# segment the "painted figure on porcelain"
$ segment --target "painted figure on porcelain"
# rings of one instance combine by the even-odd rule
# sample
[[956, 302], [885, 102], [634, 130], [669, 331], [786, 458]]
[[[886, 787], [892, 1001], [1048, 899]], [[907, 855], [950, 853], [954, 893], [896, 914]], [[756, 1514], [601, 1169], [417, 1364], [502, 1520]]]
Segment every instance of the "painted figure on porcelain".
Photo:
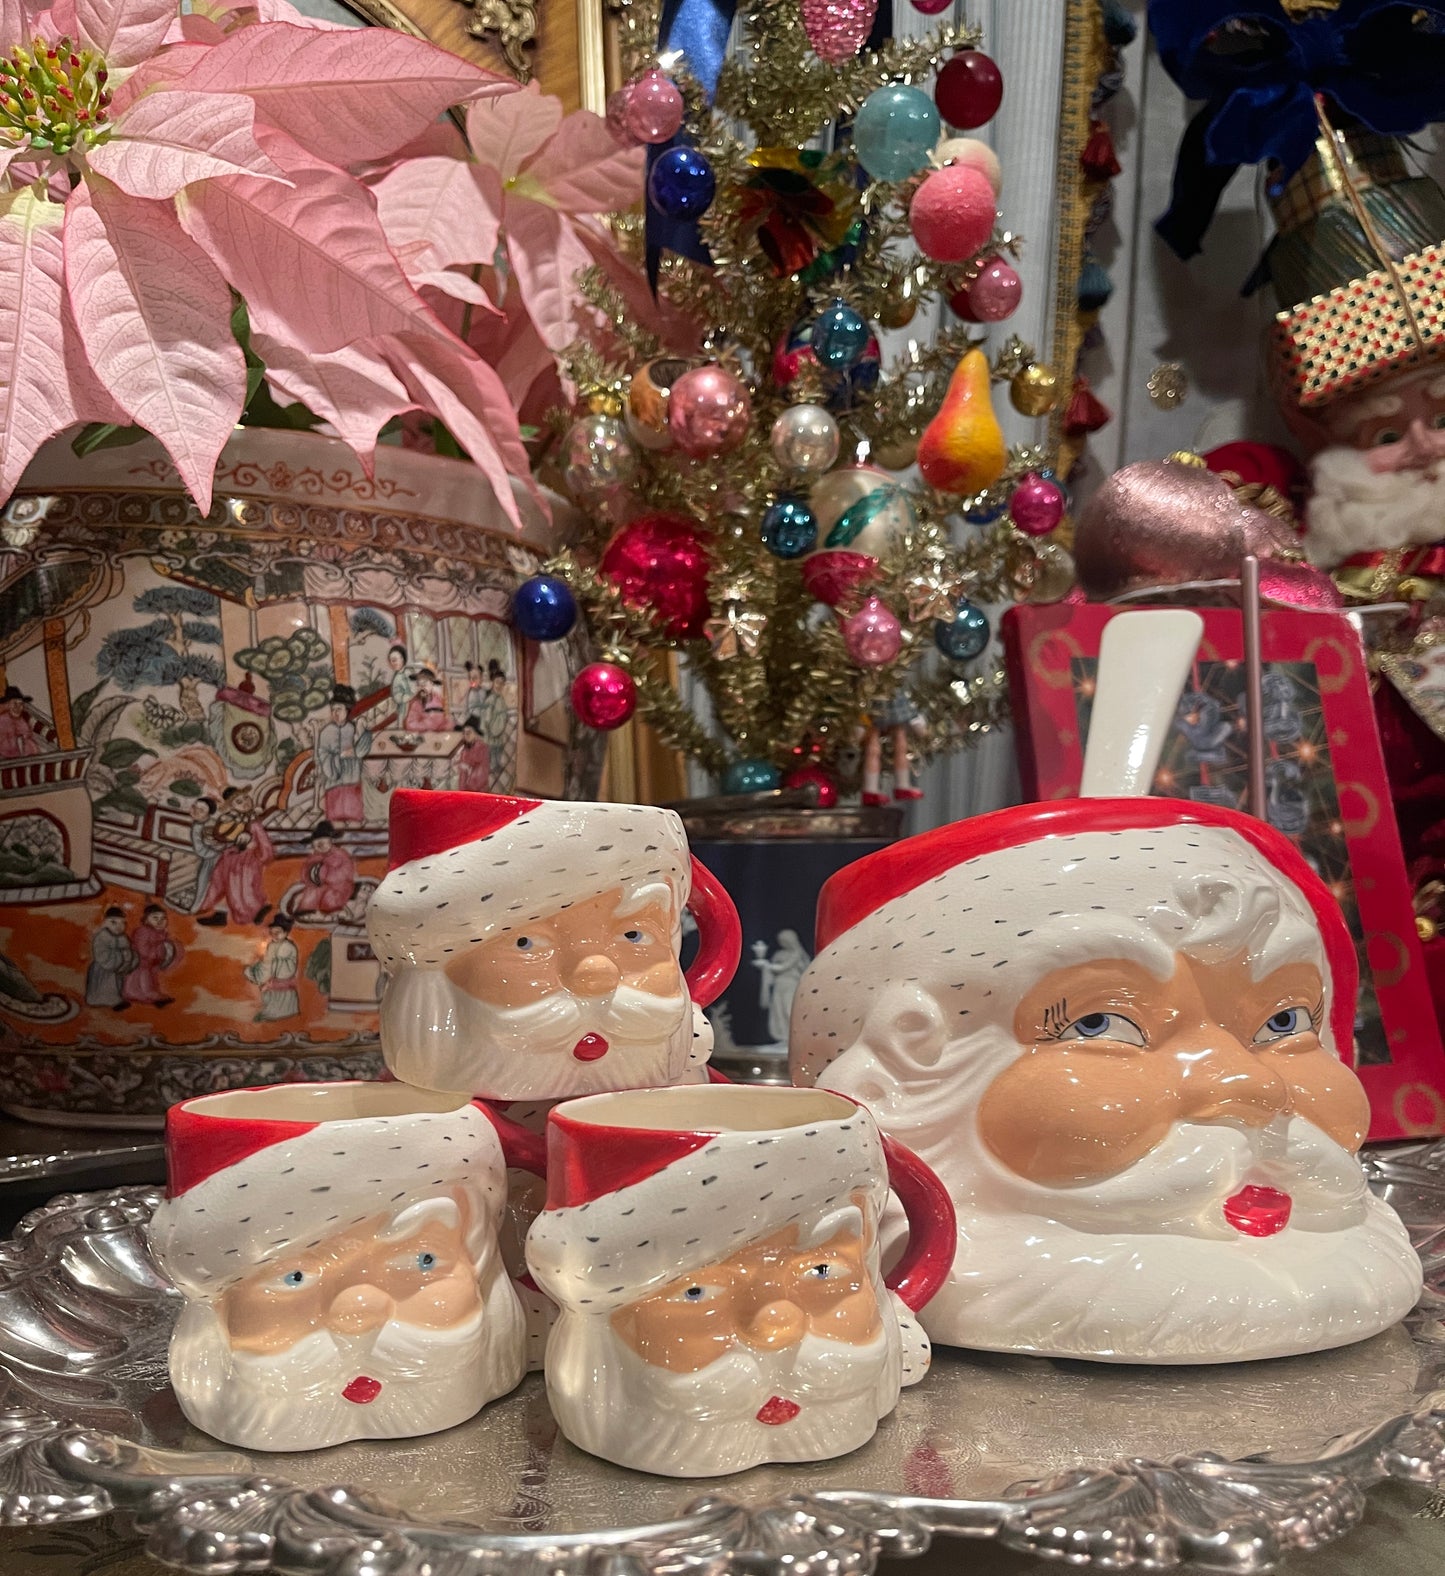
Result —
[[832, 879], [819, 902], [819, 954], [797, 993], [790, 1046], [795, 1078], [848, 1092], [939, 1173], [959, 1210], [959, 1250], [949, 1282], [922, 1315], [935, 1342], [1120, 1361], [1193, 1363], [1270, 1357], [1340, 1346], [1383, 1330], [1410, 1310], [1421, 1289], [1421, 1266], [1396, 1215], [1368, 1192], [1356, 1155], [1369, 1123], [1368, 1101], [1350, 1066], [1357, 963], [1338, 905], [1290, 844], [1270, 827], [1236, 813], [1173, 801], [1098, 799], [1025, 806], [930, 832], [860, 861]]

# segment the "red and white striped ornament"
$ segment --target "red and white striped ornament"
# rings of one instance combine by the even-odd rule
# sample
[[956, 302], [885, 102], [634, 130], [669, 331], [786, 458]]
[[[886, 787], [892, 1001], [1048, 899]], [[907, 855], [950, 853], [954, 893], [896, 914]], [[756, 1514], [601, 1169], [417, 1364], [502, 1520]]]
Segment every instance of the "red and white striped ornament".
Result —
[[877, 8], [877, 0], [803, 0], [801, 10], [803, 25], [810, 44], [819, 58], [830, 64], [838, 64], [855, 56], [869, 35]]

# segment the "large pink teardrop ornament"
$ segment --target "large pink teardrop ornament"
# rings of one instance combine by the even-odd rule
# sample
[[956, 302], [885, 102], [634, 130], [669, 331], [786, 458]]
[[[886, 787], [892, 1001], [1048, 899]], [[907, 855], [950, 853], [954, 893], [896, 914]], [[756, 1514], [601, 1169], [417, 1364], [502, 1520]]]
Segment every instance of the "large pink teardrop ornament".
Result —
[[801, 11], [804, 28], [810, 44], [820, 59], [830, 64], [839, 64], [855, 56], [869, 35], [877, 8], [877, 0], [803, 0]]

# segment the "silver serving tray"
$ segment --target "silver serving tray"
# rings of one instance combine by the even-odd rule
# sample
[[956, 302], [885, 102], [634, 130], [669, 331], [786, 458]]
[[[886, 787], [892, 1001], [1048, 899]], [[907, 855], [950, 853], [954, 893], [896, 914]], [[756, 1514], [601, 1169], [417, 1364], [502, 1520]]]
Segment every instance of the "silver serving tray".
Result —
[[939, 1535], [994, 1539], [1011, 1548], [1116, 1570], [1167, 1571], [1186, 1561], [1231, 1574], [1268, 1571], [1287, 1551], [1317, 1549], [1359, 1521], [1370, 1486], [1386, 1478], [1439, 1486], [1445, 1473], [1445, 1143], [1371, 1157], [1371, 1183], [1404, 1217], [1426, 1266], [1426, 1295], [1404, 1325], [1344, 1351], [1250, 1365], [1141, 1369], [945, 1351], [862, 1451], [818, 1466], [766, 1468], [703, 1484], [638, 1475], [586, 1456], [558, 1437], [538, 1375], [464, 1427], [422, 1440], [345, 1446], [308, 1455], [270, 1456], [219, 1450], [184, 1421], [166, 1379], [166, 1342], [179, 1302], [146, 1251], [144, 1227], [160, 1195], [147, 1187], [60, 1197], [26, 1217], [0, 1249], [0, 1525], [34, 1525], [124, 1513], [145, 1535], [154, 1558], [200, 1576], [273, 1571], [298, 1576], [718, 1576], [731, 1572], [837, 1576], [870, 1572], [879, 1557], [918, 1555]]

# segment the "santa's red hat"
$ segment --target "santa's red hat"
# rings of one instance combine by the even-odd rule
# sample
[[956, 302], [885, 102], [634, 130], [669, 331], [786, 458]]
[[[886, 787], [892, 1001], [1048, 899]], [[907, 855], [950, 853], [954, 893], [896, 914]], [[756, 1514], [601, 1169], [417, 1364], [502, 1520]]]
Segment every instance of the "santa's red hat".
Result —
[[626, 896], [650, 884], [670, 887], [678, 924], [692, 887], [691, 859], [681, 820], [675, 813], [653, 807], [552, 801], [477, 793], [397, 789], [390, 800], [390, 870], [369, 901], [367, 923], [371, 945], [384, 966], [442, 967], [460, 949], [524, 927], [588, 897], [620, 887]]
[[[173, 1282], [194, 1296], [214, 1296], [264, 1263], [303, 1251], [374, 1216], [394, 1216], [418, 1203], [464, 1191], [468, 1204], [468, 1241], [479, 1245], [493, 1237], [506, 1193], [505, 1166], [496, 1129], [484, 1109], [393, 1084], [339, 1083], [287, 1086], [202, 1097], [172, 1107], [167, 1116], [168, 1195], [149, 1226], [152, 1248]], [[295, 1120], [297, 1109], [317, 1120]]]
[[861, 1192], [875, 1227], [887, 1198], [888, 1178], [882, 1143], [873, 1119], [860, 1107], [841, 1118], [827, 1110], [802, 1114], [796, 1125], [760, 1132], [738, 1126], [720, 1131], [731, 1106], [744, 1107], [753, 1090], [714, 1085], [702, 1092], [698, 1129], [607, 1125], [610, 1114], [663, 1094], [685, 1104], [687, 1091], [653, 1091], [627, 1096], [597, 1096], [567, 1102], [553, 1111], [548, 1120], [548, 1200], [527, 1235], [527, 1264], [538, 1284], [563, 1307], [596, 1314], [625, 1305], [690, 1272], [720, 1261], [761, 1238], [797, 1225], [804, 1243]]

